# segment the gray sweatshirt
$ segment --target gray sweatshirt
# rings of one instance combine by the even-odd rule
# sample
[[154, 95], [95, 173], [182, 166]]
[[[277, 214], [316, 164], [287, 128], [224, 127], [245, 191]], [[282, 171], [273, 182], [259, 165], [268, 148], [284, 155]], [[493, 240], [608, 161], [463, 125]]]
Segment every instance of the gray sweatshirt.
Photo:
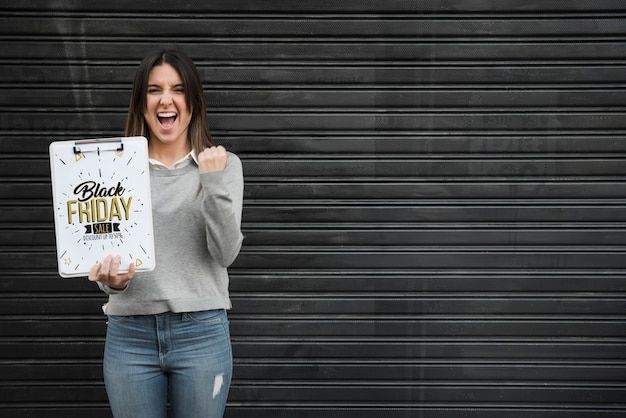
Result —
[[186, 312], [216, 309], [229, 309], [231, 305], [228, 290], [229, 281], [227, 268], [236, 258], [242, 245], [241, 220], [243, 193], [243, 176], [241, 162], [237, 156], [229, 152], [226, 170], [199, 174], [197, 165], [193, 162], [181, 168], [166, 170], [150, 169], [152, 208], [154, 229], [156, 268], [149, 272], [137, 272], [125, 290], [118, 291], [99, 285], [110, 297], [103, 309], [107, 315], [143, 315], [167, 312]]

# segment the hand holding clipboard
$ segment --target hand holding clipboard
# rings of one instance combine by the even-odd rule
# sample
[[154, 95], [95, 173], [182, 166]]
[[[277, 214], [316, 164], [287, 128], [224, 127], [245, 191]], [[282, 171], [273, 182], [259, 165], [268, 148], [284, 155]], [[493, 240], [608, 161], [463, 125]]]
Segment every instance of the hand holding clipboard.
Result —
[[52, 180], [58, 267], [59, 274], [63, 277], [86, 277], [95, 263], [102, 263], [109, 254], [120, 255], [119, 272], [128, 272], [131, 267], [140, 270], [153, 270], [155, 265], [147, 144], [145, 137], [128, 137], [73, 141], [57, 141], [50, 144], [50, 157]]

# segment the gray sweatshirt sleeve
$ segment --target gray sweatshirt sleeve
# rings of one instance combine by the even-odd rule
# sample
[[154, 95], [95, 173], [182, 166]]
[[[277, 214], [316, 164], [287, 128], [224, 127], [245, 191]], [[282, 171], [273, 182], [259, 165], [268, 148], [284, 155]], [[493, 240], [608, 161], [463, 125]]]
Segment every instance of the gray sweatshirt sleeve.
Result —
[[202, 210], [206, 226], [207, 247], [214, 260], [223, 267], [227, 267], [233, 263], [239, 253], [243, 240], [243, 235], [241, 231], [241, 224], [243, 200], [243, 191], [244, 185], [242, 163], [235, 154], [228, 152], [227, 168], [223, 171], [200, 173], [200, 180], [202, 187]]

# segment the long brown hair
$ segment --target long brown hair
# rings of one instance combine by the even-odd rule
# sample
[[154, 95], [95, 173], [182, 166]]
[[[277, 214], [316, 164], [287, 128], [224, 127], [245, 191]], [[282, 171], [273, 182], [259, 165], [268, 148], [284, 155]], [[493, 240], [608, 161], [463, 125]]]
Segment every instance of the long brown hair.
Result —
[[177, 49], [163, 49], [147, 55], [141, 62], [135, 74], [125, 131], [125, 136], [146, 136], [150, 142], [150, 132], [144, 117], [144, 112], [147, 105], [147, 88], [150, 71], [157, 66], [169, 63], [179, 74], [184, 84], [186, 103], [191, 112], [191, 118], [188, 131], [188, 140], [196, 154], [213, 145], [208, 122], [206, 107], [202, 85], [199, 73], [195, 65], [186, 53]]

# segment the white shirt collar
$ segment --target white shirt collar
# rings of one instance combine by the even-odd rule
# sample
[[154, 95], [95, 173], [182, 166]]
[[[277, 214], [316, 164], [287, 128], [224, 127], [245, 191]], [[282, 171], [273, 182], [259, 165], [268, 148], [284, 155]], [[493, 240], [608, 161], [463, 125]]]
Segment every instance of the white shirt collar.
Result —
[[168, 167], [163, 163], [158, 160], [149, 157], [149, 163], [152, 168], [160, 170], [170, 170], [182, 168], [188, 165], [193, 161], [198, 165], [198, 161], [194, 151], [193, 150], [179, 160], [175, 162], [175, 163]]

